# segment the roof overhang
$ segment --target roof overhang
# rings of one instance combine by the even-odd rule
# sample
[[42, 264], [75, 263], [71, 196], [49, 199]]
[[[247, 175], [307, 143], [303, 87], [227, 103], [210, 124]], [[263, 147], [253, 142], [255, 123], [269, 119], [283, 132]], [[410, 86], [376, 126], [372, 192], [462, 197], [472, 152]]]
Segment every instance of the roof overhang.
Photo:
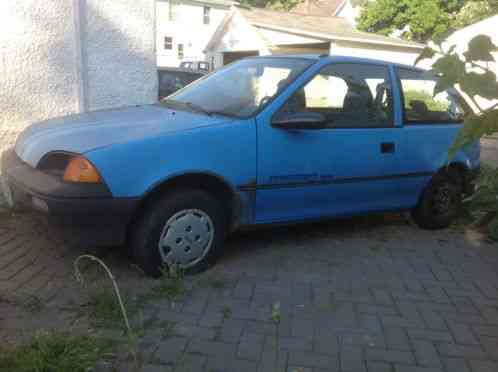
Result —
[[415, 44], [392, 41], [382, 40], [378, 40], [366, 38], [356, 37], [347, 37], [330, 34], [319, 33], [296, 29], [279, 26], [257, 22], [250, 22], [254, 27], [263, 28], [291, 33], [298, 35], [306, 36], [315, 38], [320, 39], [326, 41], [331, 41], [340, 40], [360, 43], [382, 45], [416, 49], [417, 50], [422, 50], [425, 46], [421, 44]]

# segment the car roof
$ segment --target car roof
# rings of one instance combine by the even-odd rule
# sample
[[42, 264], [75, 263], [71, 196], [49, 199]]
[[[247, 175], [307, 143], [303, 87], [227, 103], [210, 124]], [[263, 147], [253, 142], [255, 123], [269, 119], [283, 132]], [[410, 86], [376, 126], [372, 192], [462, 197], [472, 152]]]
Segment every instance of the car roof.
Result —
[[412, 66], [414, 65], [403, 64], [381, 60], [367, 58], [347, 56], [342, 56], [311, 54], [289, 54], [287, 55], [273, 55], [261, 56], [247, 57], [247, 59], [262, 59], [266, 58], [285, 59], [305, 59], [317, 61], [320, 60], [325, 60], [330, 62], [345, 63], [345, 62], [352, 63], [360, 63], [382, 65], [388, 66], [390, 65], [398, 67], [415, 71], [426, 71], [418, 67]]

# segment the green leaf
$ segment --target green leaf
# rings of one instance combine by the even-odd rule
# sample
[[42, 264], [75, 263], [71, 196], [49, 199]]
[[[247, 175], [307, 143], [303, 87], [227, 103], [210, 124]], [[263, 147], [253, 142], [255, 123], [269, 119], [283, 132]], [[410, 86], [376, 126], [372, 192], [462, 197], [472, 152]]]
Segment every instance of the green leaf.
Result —
[[498, 84], [496, 75], [492, 71], [487, 71], [486, 73], [480, 74], [474, 72], [466, 73], [462, 76], [459, 83], [462, 90], [467, 94], [472, 97], [479, 96], [489, 100], [498, 99]]
[[414, 63], [414, 65], [416, 65], [422, 60], [427, 59], [431, 59], [435, 56], [436, 52], [431, 48], [429, 47], [425, 47], [421, 53], [417, 58]]
[[447, 25], [440, 25], [440, 29], [436, 28], [435, 32], [433, 36], [433, 41], [438, 45], [442, 45], [451, 34], [455, 32], [455, 29], [450, 27], [449, 29]]
[[450, 47], [446, 53], [447, 54], [452, 54], [456, 48], [456, 45], [454, 45], [450, 46]]
[[490, 135], [494, 133], [498, 132], [498, 108], [490, 111], [486, 111], [481, 115], [470, 115], [465, 118], [464, 124], [449, 150], [449, 159], [452, 159], [456, 153], [465, 146], [473, 142], [486, 135]]
[[447, 75], [442, 75], [437, 81], [435, 86], [434, 89], [433, 96], [435, 96], [440, 93], [446, 91], [446, 90], [451, 88], [457, 83], [457, 79], [451, 76]]
[[469, 42], [467, 52], [463, 53], [468, 61], [495, 61], [491, 53], [491, 52], [497, 50], [497, 47], [493, 43], [490, 37], [486, 35], [478, 35]]
[[464, 75], [465, 71], [465, 63], [459, 58], [457, 54], [452, 54], [448, 55], [445, 55], [437, 60], [433, 65], [432, 70], [440, 77], [437, 83], [434, 91], [434, 95], [435, 95], [453, 86], [459, 82], [460, 78]]

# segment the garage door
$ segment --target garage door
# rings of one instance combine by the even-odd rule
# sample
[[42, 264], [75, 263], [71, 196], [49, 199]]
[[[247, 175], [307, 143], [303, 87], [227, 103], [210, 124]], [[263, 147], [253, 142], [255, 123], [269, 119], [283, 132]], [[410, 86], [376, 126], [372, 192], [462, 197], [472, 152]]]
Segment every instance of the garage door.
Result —
[[223, 55], [223, 65], [226, 65], [237, 60], [253, 56], [258, 56], [260, 52], [256, 51], [245, 51], [241, 52], [224, 52]]

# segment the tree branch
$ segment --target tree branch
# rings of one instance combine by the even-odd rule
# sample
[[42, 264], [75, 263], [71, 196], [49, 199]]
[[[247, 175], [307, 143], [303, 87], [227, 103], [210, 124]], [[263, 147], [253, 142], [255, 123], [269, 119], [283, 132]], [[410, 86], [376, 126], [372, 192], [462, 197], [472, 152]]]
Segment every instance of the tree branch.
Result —
[[473, 103], [481, 113], [485, 111], [485, 109], [484, 111], [477, 102], [474, 97], [469, 95], [469, 97]]
[[468, 63], [470, 63], [472, 67], [479, 68], [485, 72], [492, 72], [491, 69], [488, 68], [480, 65], [472, 61], [468, 61]]

